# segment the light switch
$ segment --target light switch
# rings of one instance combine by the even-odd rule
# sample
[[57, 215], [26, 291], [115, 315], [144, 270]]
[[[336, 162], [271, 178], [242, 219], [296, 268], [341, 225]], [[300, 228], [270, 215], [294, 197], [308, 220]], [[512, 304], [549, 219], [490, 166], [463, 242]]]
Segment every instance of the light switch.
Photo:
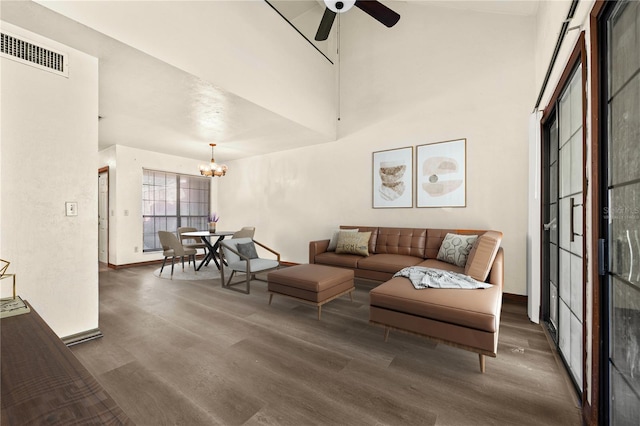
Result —
[[76, 202], [67, 202], [65, 203], [66, 209], [66, 216], [77, 216], [78, 212], [77, 211], [78, 207], [78, 203]]

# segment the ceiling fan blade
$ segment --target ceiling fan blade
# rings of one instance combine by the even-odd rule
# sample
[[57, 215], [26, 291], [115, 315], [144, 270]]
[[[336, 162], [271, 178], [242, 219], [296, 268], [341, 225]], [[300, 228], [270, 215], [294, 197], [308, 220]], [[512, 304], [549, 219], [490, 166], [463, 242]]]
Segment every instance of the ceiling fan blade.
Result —
[[336, 13], [327, 8], [326, 8], [315, 37], [315, 41], [323, 41], [327, 39], [329, 34], [336, 15]]
[[400, 15], [378, 1], [372, 0], [356, 0], [355, 5], [357, 7], [381, 23], [388, 27], [394, 26], [400, 20]]

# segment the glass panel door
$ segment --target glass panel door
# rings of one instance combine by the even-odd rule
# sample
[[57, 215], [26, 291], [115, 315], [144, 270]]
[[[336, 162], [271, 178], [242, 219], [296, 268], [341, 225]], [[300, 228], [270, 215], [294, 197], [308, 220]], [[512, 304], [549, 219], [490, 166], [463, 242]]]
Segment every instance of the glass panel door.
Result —
[[607, 107], [608, 161], [605, 216], [608, 222], [609, 269], [606, 277], [609, 312], [608, 325], [609, 342], [608, 360], [609, 382], [609, 423], [615, 425], [637, 425], [640, 418], [640, 3], [635, 1], [617, 3], [607, 20], [607, 92], [606, 97]]
[[545, 168], [545, 226], [543, 265], [545, 289], [544, 294], [544, 318], [578, 390], [581, 392], [583, 387], [583, 299], [583, 217], [584, 213], [583, 192], [584, 167], [583, 150], [583, 95], [582, 66], [578, 65], [573, 71], [555, 106], [555, 111], [545, 125], [544, 136], [546, 143]]

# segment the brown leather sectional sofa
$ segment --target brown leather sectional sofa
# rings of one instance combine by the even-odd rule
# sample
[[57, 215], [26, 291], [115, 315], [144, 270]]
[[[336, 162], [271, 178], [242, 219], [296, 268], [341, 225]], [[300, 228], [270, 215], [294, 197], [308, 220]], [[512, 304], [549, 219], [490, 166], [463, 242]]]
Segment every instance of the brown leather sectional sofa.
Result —
[[[309, 242], [309, 263], [352, 269], [356, 277], [385, 282], [370, 291], [370, 322], [385, 327], [385, 342], [390, 330], [395, 329], [418, 334], [443, 343], [478, 353], [481, 372], [485, 371], [485, 355], [495, 357], [497, 351], [504, 272], [504, 252], [499, 246], [502, 234], [494, 231], [444, 229], [343, 226], [340, 229], [357, 229], [361, 232], [371, 232], [368, 247], [369, 256], [365, 256], [327, 251], [329, 239]], [[488, 249], [480, 244], [474, 265], [483, 257], [487, 282], [493, 284], [492, 288], [471, 290], [457, 289], [415, 289], [407, 278], [400, 277], [392, 278], [395, 273], [408, 266], [423, 266], [463, 273], [474, 276], [478, 271], [469, 272], [469, 265], [465, 268], [435, 259], [446, 233], [483, 235], [483, 242], [494, 246]]]

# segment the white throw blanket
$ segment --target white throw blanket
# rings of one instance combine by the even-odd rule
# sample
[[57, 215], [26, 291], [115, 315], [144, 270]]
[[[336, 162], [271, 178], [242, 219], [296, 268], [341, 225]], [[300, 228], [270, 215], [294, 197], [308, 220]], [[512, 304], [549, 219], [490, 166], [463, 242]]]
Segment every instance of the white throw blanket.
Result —
[[464, 274], [439, 269], [416, 266], [407, 267], [394, 274], [394, 277], [404, 277], [408, 278], [416, 289], [433, 288], [464, 289], [484, 289], [492, 287], [492, 284], [478, 281]]

